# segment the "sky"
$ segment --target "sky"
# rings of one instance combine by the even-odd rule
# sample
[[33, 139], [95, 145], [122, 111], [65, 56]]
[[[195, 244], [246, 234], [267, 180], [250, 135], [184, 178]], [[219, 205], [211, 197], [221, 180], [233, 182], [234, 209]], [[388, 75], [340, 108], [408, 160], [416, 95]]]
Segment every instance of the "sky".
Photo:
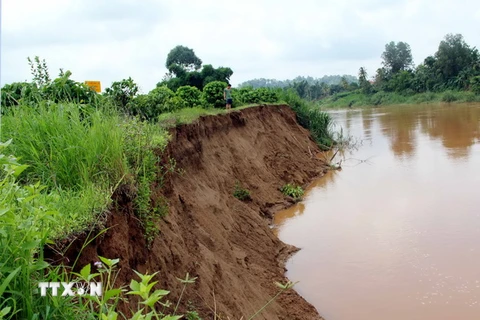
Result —
[[37, 56], [46, 60], [51, 76], [56, 76], [61, 68], [72, 71], [72, 78], [77, 81], [94, 80], [101, 81], [103, 90], [114, 82], [131, 76], [145, 94], [149, 91], [166, 75], [165, 61], [169, 51], [177, 45], [189, 46], [205, 64], [228, 67], [235, 71], [230, 81], [234, 86], [249, 79], [260, 78], [290, 79], [300, 76], [321, 77], [325, 75], [346, 74], [357, 75], [360, 67], [364, 66], [371, 77], [381, 65], [381, 55], [387, 42], [406, 41], [411, 47], [415, 65], [420, 64], [424, 58], [435, 53], [441, 40], [449, 33], [461, 33], [470, 46], [480, 48], [480, 0], [470, 0], [244, 0], [240, 1], [195, 0], [1, 0], [1, 84], [32, 80], [27, 58]]

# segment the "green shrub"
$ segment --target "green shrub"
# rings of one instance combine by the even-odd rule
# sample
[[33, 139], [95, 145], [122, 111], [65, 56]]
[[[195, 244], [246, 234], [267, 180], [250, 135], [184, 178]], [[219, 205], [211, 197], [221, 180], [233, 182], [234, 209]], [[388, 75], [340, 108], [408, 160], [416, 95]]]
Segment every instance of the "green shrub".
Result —
[[161, 110], [162, 112], [160, 113], [169, 112], [173, 112], [182, 109], [186, 108], [187, 106], [186, 102], [180, 97], [178, 96], [174, 96], [166, 101]]
[[473, 92], [478, 95], [480, 94], [480, 76], [474, 76], [476, 77], [472, 77], [470, 81], [470, 88], [472, 91]]
[[251, 200], [251, 196], [249, 190], [243, 188], [238, 181], [237, 181], [235, 185], [234, 194], [233, 192], [234, 197], [242, 201], [249, 200]]
[[207, 84], [203, 89], [202, 99], [204, 100], [204, 104], [208, 107], [221, 108], [225, 108], [224, 89], [226, 88], [227, 84], [223, 82], [219, 81], [214, 81]]
[[183, 86], [179, 88], [178, 88], [176, 92], [176, 95], [185, 101], [187, 107], [196, 107], [201, 105], [201, 92], [198, 88], [191, 86]]
[[129, 113], [129, 109], [128, 107], [137, 94], [139, 89], [137, 84], [133, 80], [130, 76], [128, 79], [124, 79], [117, 82], [113, 82], [110, 88], [105, 88], [105, 96], [109, 98], [113, 103], [115, 105], [125, 112]]
[[286, 196], [292, 197], [293, 198], [298, 201], [299, 200], [301, 199], [304, 194], [304, 192], [303, 187], [290, 184], [286, 184], [281, 188], [281, 192]]
[[148, 95], [149, 99], [149, 103], [150, 103], [156, 107], [154, 108], [159, 110], [163, 109], [163, 106], [167, 101], [175, 96], [174, 92], [167, 87], [165, 86], [159, 86], [161, 87], [157, 87], [149, 92]]
[[186, 102], [180, 97], [174, 94], [174, 92], [164, 85], [151, 90], [147, 95], [140, 95], [135, 98], [129, 106], [130, 111], [134, 115], [139, 115], [144, 120], [155, 120], [160, 114], [175, 111], [187, 107]]

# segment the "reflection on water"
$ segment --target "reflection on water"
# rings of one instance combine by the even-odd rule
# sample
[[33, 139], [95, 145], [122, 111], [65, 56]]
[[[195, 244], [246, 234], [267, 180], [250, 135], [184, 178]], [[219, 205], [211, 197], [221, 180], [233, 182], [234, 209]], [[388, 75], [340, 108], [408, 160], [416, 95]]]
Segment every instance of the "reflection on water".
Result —
[[464, 319], [480, 319], [480, 199], [478, 190], [480, 185], [480, 105], [404, 106], [333, 112], [332, 116], [350, 134], [361, 139], [358, 148], [344, 155], [343, 170], [339, 172], [330, 172], [310, 186], [303, 202], [275, 216], [279, 238], [302, 249], [287, 264], [289, 279], [300, 282], [295, 288], [328, 320], [362, 320], [433, 319], [437, 320]]

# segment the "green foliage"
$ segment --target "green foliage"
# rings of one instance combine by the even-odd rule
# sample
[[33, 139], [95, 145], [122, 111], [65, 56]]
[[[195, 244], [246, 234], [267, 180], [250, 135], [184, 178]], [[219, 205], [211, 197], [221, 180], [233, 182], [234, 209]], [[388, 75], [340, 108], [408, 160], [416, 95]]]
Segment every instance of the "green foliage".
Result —
[[233, 194], [234, 197], [242, 201], [251, 200], [251, 196], [250, 191], [242, 187], [238, 181], [235, 184], [235, 188]]
[[152, 90], [146, 95], [138, 95], [129, 106], [130, 110], [133, 115], [138, 115], [145, 120], [155, 120], [160, 114], [179, 110], [186, 107], [186, 102], [180, 97], [175, 95], [175, 93], [166, 86], [161, 86]]
[[359, 85], [363, 93], [367, 93], [367, 94], [372, 92], [372, 88], [370, 83], [367, 78], [368, 76], [368, 75], [365, 68], [363, 67], [362, 66], [359, 70]]
[[[167, 87], [165, 86], [160, 86], [150, 91], [148, 95], [150, 100], [149, 100], [152, 105], [153, 103], [155, 109], [160, 110], [165, 109], [164, 105], [171, 99], [175, 96], [175, 93]], [[160, 111], [159, 114], [161, 113]]]
[[197, 87], [189, 86], [182, 86], [177, 89], [176, 94], [179, 97], [185, 101], [187, 107], [196, 107], [201, 105], [201, 92]]
[[276, 90], [268, 88], [262, 88], [254, 89], [251, 87], [242, 87], [242, 88], [232, 91], [232, 94], [234, 98], [234, 101], [238, 101], [242, 104], [265, 103], [274, 103], [279, 101], [278, 95]]
[[[230, 68], [224, 67], [214, 68], [211, 64], [204, 65], [200, 71], [202, 61], [197, 57], [192, 49], [182, 46], [178, 46], [171, 50], [167, 57], [166, 66], [169, 72], [156, 86], [165, 86], [174, 91], [183, 86], [192, 86], [202, 90], [208, 83], [216, 81], [228, 82], [233, 72]], [[194, 105], [188, 105], [193, 107]]]
[[128, 79], [124, 79], [117, 82], [113, 82], [110, 88], [105, 88], [105, 95], [112, 100], [115, 105], [125, 112], [129, 113], [129, 109], [128, 107], [137, 94], [139, 89], [137, 84], [133, 80], [130, 76]]
[[401, 42], [395, 43], [393, 41], [385, 45], [385, 50], [382, 55], [383, 64], [389, 74], [395, 74], [401, 71], [405, 71], [410, 69], [413, 65], [413, 60], [410, 47], [407, 43]]
[[333, 123], [331, 116], [327, 113], [323, 112], [319, 108], [299, 97], [297, 93], [291, 89], [280, 92], [280, 100], [284, 101], [291, 106], [292, 109], [296, 112], [299, 123], [305, 128], [309, 130], [312, 136], [322, 149], [327, 150], [334, 144], [332, 129]]
[[458, 100], [457, 97], [454, 92], [450, 91], [446, 91], [443, 93], [442, 100], [444, 102], [453, 102]]
[[292, 197], [293, 198], [298, 201], [299, 200], [303, 197], [304, 193], [304, 191], [302, 187], [300, 186], [289, 184], [285, 184], [281, 189], [280, 191], [286, 196]]
[[434, 67], [444, 82], [448, 83], [451, 80], [459, 75], [461, 71], [471, 67], [479, 60], [478, 50], [474, 48], [470, 48], [468, 44], [464, 40], [462, 34], [447, 34], [440, 44], [438, 50], [435, 54]]
[[33, 82], [38, 88], [48, 85], [51, 81], [49, 74], [48, 67], [45, 60], [40, 61], [40, 58], [36, 55], [33, 61], [30, 57], [27, 58], [31, 71], [31, 73], [33, 77]]
[[474, 76], [476, 77], [472, 77], [472, 79], [470, 81], [470, 87], [472, 91], [473, 92], [478, 95], [479, 93], [480, 95], [480, 76]]
[[41, 61], [36, 56], [34, 61], [28, 58], [32, 73], [33, 78], [33, 82], [15, 83], [5, 85], [2, 89], [1, 101], [4, 106], [10, 107], [22, 104], [28, 104], [33, 107], [42, 102], [48, 101], [56, 103], [63, 102], [83, 104], [88, 104], [96, 106], [99, 104], [99, 95], [84, 84], [73, 81], [70, 77], [73, 74], [69, 71], [64, 72], [61, 69], [59, 77], [52, 81], [49, 76], [48, 69], [45, 60]]
[[227, 85], [227, 83], [219, 81], [213, 81], [208, 84], [204, 87], [203, 92], [202, 98], [205, 106], [209, 107], [220, 108], [225, 108], [224, 91]]
[[178, 76], [179, 72], [178, 66], [182, 70], [186, 71], [199, 70], [202, 64], [202, 60], [196, 56], [193, 49], [184, 46], [178, 45], [170, 51], [167, 57], [165, 67], [171, 72]]
[[45, 187], [38, 183], [26, 185], [19, 184], [17, 178], [27, 166], [19, 164], [15, 157], [5, 155], [6, 148], [10, 142], [0, 144], [0, 164], [2, 168], [0, 175], [0, 274], [0, 314], [2, 319], [62, 319], [76, 317], [69, 311], [70, 299], [63, 297], [49, 301], [39, 295], [31, 288], [37, 288], [38, 280], [43, 274], [47, 274], [46, 281], [60, 281], [56, 279], [55, 272], [48, 274], [49, 264], [43, 260], [43, 246], [49, 242], [49, 228], [57, 223], [57, 217], [61, 214], [54, 209], [57, 195], [46, 192]]

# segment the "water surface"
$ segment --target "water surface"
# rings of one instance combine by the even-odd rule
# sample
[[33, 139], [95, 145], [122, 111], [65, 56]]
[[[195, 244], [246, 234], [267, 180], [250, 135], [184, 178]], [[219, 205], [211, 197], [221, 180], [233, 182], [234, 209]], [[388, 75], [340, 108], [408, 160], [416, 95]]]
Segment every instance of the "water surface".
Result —
[[424, 320], [480, 319], [480, 104], [462, 105], [396, 106], [333, 112], [333, 116], [346, 132], [358, 138], [357, 148], [334, 160], [342, 162], [342, 171], [332, 171], [311, 186], [303, 203], [277, 214], [275, 220], [279, 237], [285, 242], [303, 248], [287, 262], [287, 276], [293, 281], [300, 281], [295, 288], [328, 320], [391, 320], [420, 319]]

